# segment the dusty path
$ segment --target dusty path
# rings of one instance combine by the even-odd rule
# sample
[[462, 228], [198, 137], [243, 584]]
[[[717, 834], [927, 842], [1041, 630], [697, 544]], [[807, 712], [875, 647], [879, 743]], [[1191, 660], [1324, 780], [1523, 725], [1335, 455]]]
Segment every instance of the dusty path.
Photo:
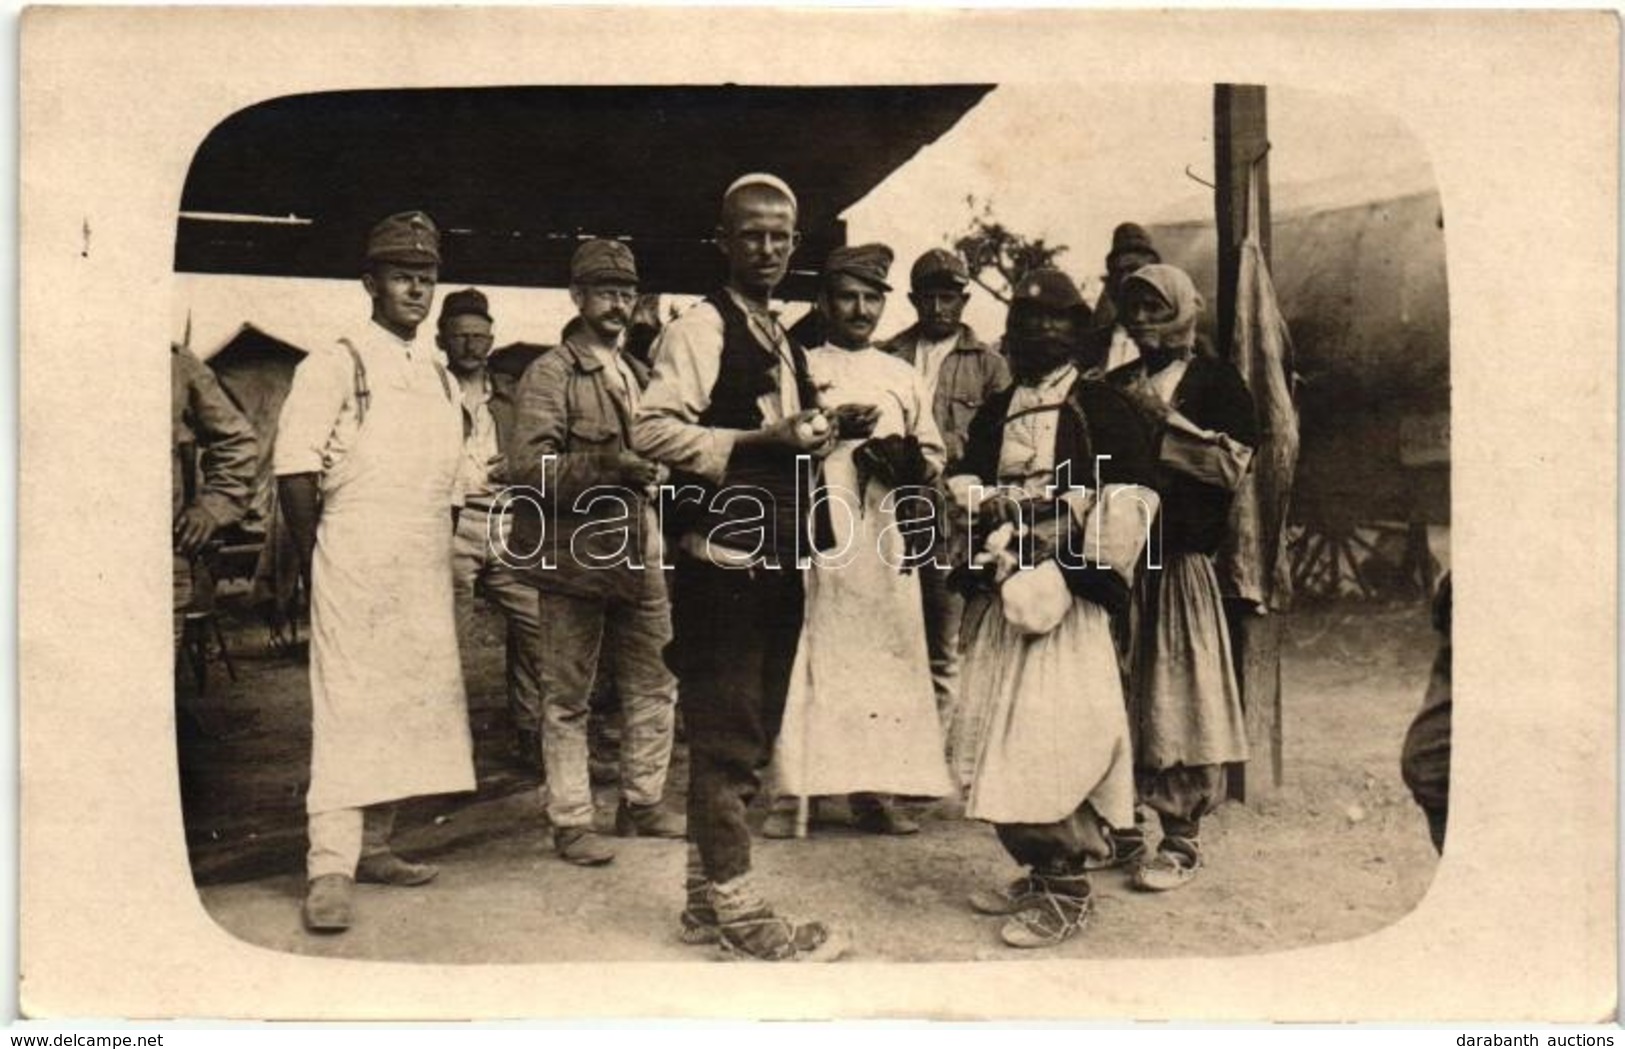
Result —
[[[222, 696], [226, 708], [254, 714], [254, 723], [228, 742], [185, 742], [189, 835], [205, 907], [226, 930], [251, 943], [306, 954], [427, 962], [709, 961], [714, 951], [680, 945], [675, 936], [683, 858], [680, 842], [623, 841], [615, 864], [595, 871], [572, 867], [554, 858], [536, 791], [502, 763], [506, 721], [500, 712], [501, 644], [484, 645], [471, 688], [481, 773], [480, 795], [415, 803], [396, 842], [403, 853], [436, 860], [443, 872], [435, 884], [415, 890], [360, 887], [357, 926], [341, 937], [313, 938], [299, 924], [303, 835], [299, 806], [307, 745], [303, 666], [253, 654], [258, 639], [250, 629], [238, 635], [240, 683]], [[1425, 893], [1436, 864], [1424, 824], [1398, 777], [1397, 749], [1425, 684], [1434, 646], [1422, 608], [1342, 607], [1295, 614], [1288, 626], [1284, 670], [1287, 783], [1275, 797], [1246, 806], [1227, 804], [1204, 828], [1211, 867], [1185, 891], [1155, 897], [1134, 892], [1121, 873], [1097, 878], [1098, 913], [1087, 934], [1047, 954], [1075, 957], [1205, 955], [1258, 952], [1347, 939], [1377, 930], [1410, 911]], [[951, 811], [929, 819], [917, 838], [883, 839], [855, 833], [840, 823], [817, 826], [807, 841], [760, 841], [756, 865], [784, 910], [843, 924], [854, 936], [853, 958], [896, 961], [999, 960], [1019, 956], [997, 941], [997, 920], [975, 916], [962, 903], [966, 892], [1015, 874], [987, 827], [953, 818]], [[669, 792], [677, 804], [684, 778], [680, 761]], [[601, 819], [613, 813], [614, 794], [601, 795]]]

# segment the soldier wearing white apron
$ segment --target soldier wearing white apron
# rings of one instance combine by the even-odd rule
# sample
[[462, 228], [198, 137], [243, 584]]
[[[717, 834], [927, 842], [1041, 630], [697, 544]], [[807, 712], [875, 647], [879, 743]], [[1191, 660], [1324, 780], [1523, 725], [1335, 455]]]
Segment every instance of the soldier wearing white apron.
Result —
[[438, 232], [426, 214], [410, 211], [382, 220], [370, 233], [363, 284], [372, 300], [371, 321], [300, 363], [280, 417], [275, 460], [282, 506], [310, 571], [311, 629], [312, 765], [307, 800], [309, 846], [304, 923], [313, 931], [339, 932], [350, 925], [354, 881], [415, 886], [435, 877], [435, 867], [405, 862], [388, 849], [397, 799], [475, 789], [472, 750], [455, 629], [451, 558], [462, 422], [455, 384], [439, 361], [432, 340], [417, 338], [417, 328], [429, 313], [440, 260]]

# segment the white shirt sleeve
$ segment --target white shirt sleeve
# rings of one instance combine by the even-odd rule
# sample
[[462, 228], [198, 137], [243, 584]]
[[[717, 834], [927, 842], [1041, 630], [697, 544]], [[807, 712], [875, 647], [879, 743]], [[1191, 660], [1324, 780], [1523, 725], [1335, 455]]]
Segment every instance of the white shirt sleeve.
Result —
[[281, 409], [273, 454], [273, 471], [278, 476], [305, 473], [321, 473], [326, 467], [326, 454], [348, 406], [354, 383], [353, 366], [349, 356], [335, 350], [310, 352], [296, 367], [288, 394]]
[[720, 372], [722, 341], [720, 318], [712, 307], [699, 305], [667, 326], [657, 338], [652, 353], [654, 363], [650, 383], [642, 395], [633, 433], [634, 450], [652, 461], [700, 475], [715, 483], [722, 484], [738, 431], [702, 426], [697, 421], [710, 405], [710, 393]]

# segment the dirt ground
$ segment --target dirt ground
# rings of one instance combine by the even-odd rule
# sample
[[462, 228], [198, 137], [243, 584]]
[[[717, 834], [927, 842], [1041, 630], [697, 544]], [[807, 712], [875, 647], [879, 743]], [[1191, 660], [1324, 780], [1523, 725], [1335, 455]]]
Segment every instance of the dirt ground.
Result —
[[[247, 622], [226, 624], [238, 681], [212, 665], [205, 708], [223, 737], [179, 736], [187, 836], [202, 902], [221, 927], [249, 943], [302, 954], [421, 962], [710, 961], [716, 949], [682, 946], [676, 936], [684, 853], [680, 841], [620, 841], [617, 861], [599, 870], [573, 867], [554, 857], [537, 786], [509, 763], [499, 620], [487, 620], [475, 649], [469, 684], [479, 780], [478, 794], [419, 800], [404, 807], [396, 837], [399, 852], [440, 865], [440, 878], [422, 889], [358, 887], [356, 925], [340, 937], [315, 937], [301, 929], [303, 809], [309, 742], [307, 676], [302, 660], [270, 652], [264, 628]], [[1086, 934], [1044, 954], [1059, 957], [1237, 955], [1345, 940], [1383, 928], [1414, 908], [1428, 889], [1436, 863], [1424, 822], [1398, 776], [1398, 748], [1425, 686], [1436, 645], [1423, 606], [1345, 605], [1298, 611], [1288, 616], [1283, 645], [1285, 784], [1270, 797], [1226, 805], [1203, 824], [1209, 867], [1182, 892], [1138, 894], [1117, 871], [1096, 877], [1098, 910]], [[959, 819], [951, 803], [930, 810], [921, 835], [881, 839], [851, 831], [838, 803], [805, 841], [757, 841], [755, 865], [782, 912], [839, 924], [852, 935], [852, 959], [898, 961], [1030, 960], [997, 940], [998, 919], [977, 916], [964, 905], [966, 893], [1017, 873], [986, 825]], [[680, 812], [687, 765], [679, 744], [667, 799]], [[599, 791], [599, 820], [612, 819], [616, 793]]]

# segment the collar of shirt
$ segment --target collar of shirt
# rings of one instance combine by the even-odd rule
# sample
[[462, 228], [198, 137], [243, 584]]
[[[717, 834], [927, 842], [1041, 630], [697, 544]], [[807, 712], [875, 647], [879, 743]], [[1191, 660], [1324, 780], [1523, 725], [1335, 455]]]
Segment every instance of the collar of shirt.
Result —
[[410, 338], [403, 338], [374, 319], [365, 326], [365, 339], [377, 347], [391, 347], [403, 351], [409, 359], [416, 359], [425, 353], [424, 345], [418, 340], [416, 333]]
[[1079, 376], [1075, 364], [1067, 363], [1050, 372], [1035, 385], [1016, 385], [1016, 397], [1029, 404], [1053, 404], [1061, 401]]
[[463, 406], [472, 412], [485, 405], [491, 400], [492, 388], [488, 372], [483, 367], [471, 375], [457, 374]]
[[935, 342], [922, 337], [916, 344], [915, 356], [917, 368], [924, 376], [928, 390], [935, 392], [943, 363], [947, 357], [959, 347], [963, 333], [963, 329]]
[[788, 348], [788, 336], [779, 319], [779, 311], [772, 308], [771, 304], [765, 308], [743, 296], [731, 287], [724, 289], [745, 314], [752, 331], [764, 348], [772, 352], [781, 359], [785, 358]]

